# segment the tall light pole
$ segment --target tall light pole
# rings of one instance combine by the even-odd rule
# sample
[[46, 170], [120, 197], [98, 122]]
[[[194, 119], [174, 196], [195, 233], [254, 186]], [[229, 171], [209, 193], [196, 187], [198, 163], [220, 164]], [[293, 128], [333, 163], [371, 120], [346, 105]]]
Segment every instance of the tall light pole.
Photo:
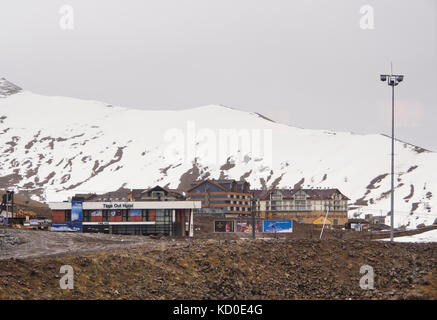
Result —
[[257, 199], [252, 194], [251, 198], [251, 202], [252, 208], [251, 208], [252, 226], [252, 238], [254, 241], [256, 237], [255, 232], [256, 232], [255, 228], [257, 227], [255, 225], [256, 221], [255, 223], [256, 216], [255, 218], [256, 208], [256, 203]]
[[392, 137], [391, 146], [391, 224], [390, 237], [390, 241], [393, 241], [394, 233], [394, 89], [399, 83], [403, 81], [404, 75], [395, 75], [392, 73], [389, 75], [380, 75], [381, 81], [386, 82], [387, 80], [388, 85], [392, 87], [392, 132], [391, 139]]

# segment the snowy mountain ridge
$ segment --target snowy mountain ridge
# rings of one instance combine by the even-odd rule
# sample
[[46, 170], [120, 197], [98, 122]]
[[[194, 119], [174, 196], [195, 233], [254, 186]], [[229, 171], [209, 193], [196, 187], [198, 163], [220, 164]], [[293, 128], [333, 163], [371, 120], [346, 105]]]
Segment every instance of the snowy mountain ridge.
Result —
[[[43, 96], [26, 91], [2, 78], [0, 84], [0, 188], [11, 188], [32, 194], [34, 198], [49, 201], [61, 201], [76, 193], [92, 192], [101, 193], [115, 190], [121, 187], [138, 188], [160, 185], [186, 190], [193, 181], [209, 178], [247, 179], [252, 188], [291, 187], [318, 188], [334, 187], [339, 189], [352, 200], [351, 215], [370, 213], [386, 215], [390, 206], [390, 138], [380, 134], [362, 135], [350, 133], [303, 129], [277, 123], [259, 114], [213, 105], [179, 111], [148, 111], [112, 106], [101, 102], [62, 97]], [[396, 181], [395, 226], [406, 225], [409, 229], [421, 224], [432, 224], [437, 217], [437, 154], [404, 142], [396, 141]], [[241, 145], [223, 152], [221, 135], [224, 131], [229, 135], [245, 133], [252, 147]]]

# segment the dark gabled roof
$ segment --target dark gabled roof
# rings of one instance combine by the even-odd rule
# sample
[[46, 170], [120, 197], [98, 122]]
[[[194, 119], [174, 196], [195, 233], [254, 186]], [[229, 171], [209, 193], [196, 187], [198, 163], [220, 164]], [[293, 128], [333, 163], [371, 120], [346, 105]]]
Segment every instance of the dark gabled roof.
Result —
[[73, 198], [76, 198], [86, 200], [93, 199], [91, 198], [97, 197], [97, 194], [93, 193], [88, 193], [86, 194], [82, 193], [78, 193], [73, 196]]
[[252, 188], [251, 193], [254, 198], [260, 199], [262, 200], [267, 198], [270, 193], [271, 190], [261, 189], [253, 189]]
[[309, 195], [311, 199], [316, 199], [321, 200], [328, 199], [332, 198], [333, 195], [337, 193], [341, 195], [343, 200], [350, 200], [350, 199], [340, 192], [338, 188], [334, 188], [332, 189], [302, 189], [303, 191]]
[[136, 198], [141, 195], [141, 193], [145, 190], [147, 189], [132, 189], [131, 192], [133, 198]]
[[189, 192], [198, 186], [206, 182], [212, 183], [213, 184], [225, 191], [232, 191], [224, 186], [224, 184], [232, 184], [241, 185], [248, 184], [248, 182], [244, 181], [238, 181], [234, 179], [206, 179], [201, 181], [195, 182], [191, 184], [192, 187], [185, 192]]
[[162, 187], [158, 185], [157, 186], [141, 191], [141, 194], [147, 193], [154, 190], [159, 189], [166, 191], [168, 194], [172, 194], [173, 195], [182, 197], [183, 195], [183, 194], [179, 192], [175, 189], [165, 188], [167, 187]]
[[178, 192], [176, 189], [172, 189], [164, 187], [157, 185], [157, 186], [146, 189], [132, 189], [132, 196], [134, 199], [140, 197], [144, 194], [154, 190], [159, 189], [166, 191], [167, 193], [175, 196], [176, 197], [184, 197], [182, 193]]
[[232, 183], [237, 181], [233, 179], [210, 179], [210, 181], [213, 181], [220, 184], [222, 183], [226, 184], [227, 183]]
[[185, 192], [189, 192], [195, 188], [207, 182], [211, 183], [215, 185], [225, 191], [231, 191], [220, 184], [216, 182], [218, 181], [216, 180], [207, 179], [196, 183], [193, 183], [191, 188], [190, 188]]
[[314, 200], [320, 200], [331, 199], [333, 195], [337, 193], [341, 194], [344, 200], [351, 200], [343, 194], [337, 189], [281, 189], [257, 190], [253, 190], [251, 191], [254, 196], [255, 197], [262, 200], [267, 200], [273, 191], [278, 191], [282, 194], [285, 199], [293, 197], [298, 191], [302, 191], [306, 193], [309, 197], [309, 199]]
[[115, 191], [106, 193], [109, 195], [112, 195], [127, 196], [130, 192], [132, 190], [125, 188], [121, 188]]
[[72, 198], [79, 198], [84, 200], [85, 201], [92, 201], [94, 200], [99, 201], [99, 199], [104, 200], [102, 199], [109, 198], [127, 198], [128, 194], [130, 193], [130, 189], [121, 188], [115, 191], [111, 191], [103, 194], [87, 193], [89, 194], [74, 194], [76, 195]]
[[162, 187], [158, 185], [156, 185], [156, 186], [148, 188], [149, 189], [142, 189], [141, 193], [143, 194], [145, 193], [149, 193], [151, 191], [162, 190], [168, 192], [166, 193], [170, 193], [170, 191], [164, 187]]
[[128, 194], [132, 191], [130, 189], [120, 188], [120, 189], [102, 194], [97, 196], [101, 198], [127, 198]]

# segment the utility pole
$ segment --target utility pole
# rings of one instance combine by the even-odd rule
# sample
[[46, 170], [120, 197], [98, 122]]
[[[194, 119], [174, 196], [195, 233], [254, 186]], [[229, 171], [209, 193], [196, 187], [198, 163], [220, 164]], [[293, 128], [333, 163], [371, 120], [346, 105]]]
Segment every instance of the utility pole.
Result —
[[392, 129], [391, 150], [391, 220], [390, 237], [390, 241], [393, 242], [394, 236], [394, 84], [392, 87]]
[[384, 82], [388, 80], [388, 85], [392, 87], [392, 124], [391, 147], [391, 222], [390, 237], [390, 241], [393, 241], [394, 235], [394, 87], [398, 85], [399, 83], [403, 81], [404, 75], [394, 75], [392, 71], [390, 75], [380, 75], [380, 79]]
[[323, 233], [325, 225], [325, 224], [327, 220], [329, 212], [329, 201], [328, 204], [327, 209], [324, 221], [321, 232], [320, 237], [321, 240]]
[[11, 199], [11, 215], [13, 218], [14, 214], [14, 191], [12, 191], [14, 190], [10, 191]]
[[255, 197], [251, 196], [252, 208], [251, 212], [252, 220], [252, 238], [254, 241], [256, 237], [255, 232], [255, 228], [256, 228], [255, 224], [255, 220], [256, 202]]

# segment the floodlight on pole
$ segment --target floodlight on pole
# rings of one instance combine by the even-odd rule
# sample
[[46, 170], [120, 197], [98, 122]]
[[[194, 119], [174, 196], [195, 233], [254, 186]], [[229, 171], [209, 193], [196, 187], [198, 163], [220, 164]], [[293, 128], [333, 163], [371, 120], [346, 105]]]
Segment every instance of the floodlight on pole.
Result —
[[380, 76], [380, 80], [384, 82], [387, 81], [388, 85], [392, 87], [392, 118], [391, 151], [391, 222], [390, 237], [390, 241], [393, 241], [394, 233], [394, 87], [404, 80], [404, 75], [394, 75], [392, 72], [390, 75], [384, 74]]

